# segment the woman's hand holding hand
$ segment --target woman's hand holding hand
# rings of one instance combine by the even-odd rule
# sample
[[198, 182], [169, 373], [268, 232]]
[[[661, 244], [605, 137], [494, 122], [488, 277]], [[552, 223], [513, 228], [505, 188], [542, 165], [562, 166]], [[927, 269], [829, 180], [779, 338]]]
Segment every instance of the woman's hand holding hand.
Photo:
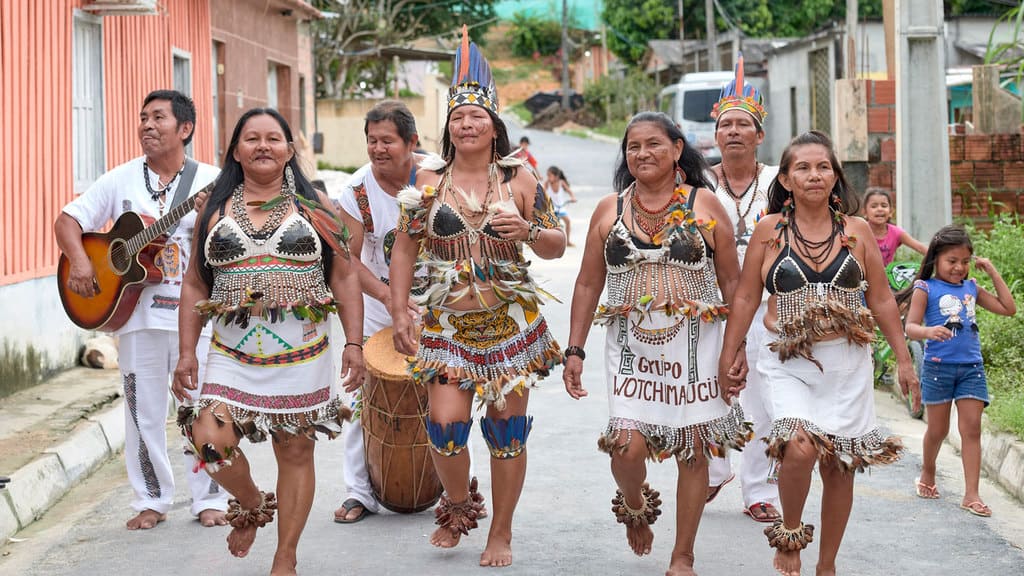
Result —
[[511, 212], [500, 210], [495, 212], [490, 221], [491, 227], [500, 234], [502, 238], [514, 240], [525, 241], [529, 238], [530, 224], [517, 212]]
[[920, 411], [922, 401], [920, 383], [912, 361], [897, 362], [897, 376], [900, 388], [905, 398], [912, 391], [912, 411], [916, 413]]
[[198, 389], [198, 360], [194, 355], [190, 356], [180, 355], [177, 365], [173, 373], [173, 377], [171, 389], [172, 393], [179, 403], [186, 403], [190, 401], [191, 397], [188, 391]]
[[365, 366], [363, 354], [363, 350], [360, 346], [350, 345], [345, 345], [342, 355], [341, 375], [345, 380], [343, 386], [344, 390], [350, 393], [356, 390], [363, 384], [365, 376]]
[[737, 350], [734, 357], [730, 361], [724, 354], [720, 357], [719, 368], [719, 387], [722, 392], [722, 396], [726, 403], [731, 405], [731, 399], [739, 396], [740, 392], [746, 387], [746, 378], [749, 370], [745, 350], [741, 348]]
[[588, 395], [582, 384], [581, 377], [583, 366], [583, 361], [577, 356], [571, 355], [564, 358], [563, 380], [567, 393], [573, 398], [577, 400]]

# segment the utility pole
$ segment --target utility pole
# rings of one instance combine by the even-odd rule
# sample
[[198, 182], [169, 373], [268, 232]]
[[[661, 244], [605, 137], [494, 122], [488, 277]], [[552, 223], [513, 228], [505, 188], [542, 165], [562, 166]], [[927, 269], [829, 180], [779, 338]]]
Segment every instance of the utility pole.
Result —
[[846, 44], [845, 48], [846, 54], [846, 72], [845, 77], [851, 79], [856, 78], [856, 40], [858, 13], [858, 0], [846, 0]]
[[562, 100], [561, 105], [563, 110], [570, 111], [570, 95], [569, 64], [568, 21], [568, 7], [567, 0], [562, 0], [562, 37], [561, 41], [562, 83]]
[[711, 71], [719, 70], [721, 66], [718, 54], [715, 20], [714, 0], [705, 0], [706, 35], [708, 47], [708, 70]]
[[685, 60], [686, 56], [684, 17], [684, 0], [678, 0], [679, 29], [680, 59], [681, 69], [685, 74], [686, 68]]

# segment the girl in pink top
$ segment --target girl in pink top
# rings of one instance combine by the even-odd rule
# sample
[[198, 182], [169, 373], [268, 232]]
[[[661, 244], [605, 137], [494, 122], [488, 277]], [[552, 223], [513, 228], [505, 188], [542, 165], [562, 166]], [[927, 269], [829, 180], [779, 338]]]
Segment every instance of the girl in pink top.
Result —
[[869, 224], [877, 242], [883, 258], [883, 265], [888, 265], [893, 261], [897, 248], [902, 244], [924, 255], [927, 249], [925, 245], [911, 236], [908, 232], [890, 222], [892, 215], [892, 204], [890, 195], [886, 190], [874, 188], [876, 189], [868, 189], [864, 199], [864, 216]]

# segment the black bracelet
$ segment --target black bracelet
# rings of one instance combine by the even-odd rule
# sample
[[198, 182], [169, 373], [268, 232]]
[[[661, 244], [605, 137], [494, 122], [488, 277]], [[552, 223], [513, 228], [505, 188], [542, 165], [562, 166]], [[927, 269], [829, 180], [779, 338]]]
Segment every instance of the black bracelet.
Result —
[[359, 348], [361, 350], [363, 350], [363, 346], [361, 343], [351, 342], [346, 342], [344, 345], [345, 349], [346, 348], [350, 346], [355, 346]]
[[586, 354], [584, 350], [579, 346], [570, 346], [565, 349], [564, 354], [564, 358], [568, 358], [570, 356], [575, 356], [580, 357], [581, 361], [585, 360]]

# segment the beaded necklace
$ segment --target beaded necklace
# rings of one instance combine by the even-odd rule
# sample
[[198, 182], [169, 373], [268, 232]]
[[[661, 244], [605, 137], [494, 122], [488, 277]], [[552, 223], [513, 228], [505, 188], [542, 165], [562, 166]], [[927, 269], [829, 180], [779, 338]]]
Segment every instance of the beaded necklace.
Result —
[[664, 206], [655, 210], [651, 210], [645, 207], [640, 200], [635, 187], [634, 187], [631, 193], [631, 202], [633, 221], [648, 237], [653, 239], [662, 229], [666, 223], [666, 218], [675, 198], [675, 194], [670, 196]]
[[232, 195], [232, 216], [246, 234], [255, 241], [257, 245], [262, 245], [280, 225], [289, 210], [290, 204], [287, 200], [294, 196], [285, 183], [282, 184], [281, 194], [260, 205], [260, 210], [269, 211], [269, 216], [259, 229], [256, 229], [249, 216], [245, 207], [246, 203], [244, 193], [244, 183], [240, 183], [235, 189]]
[[149, 173], [148, 162], [144, 161], [143, 166], [143, 173], [145, 185], [148, 192], [154, 201], [158, 201], [173, 184], [184, 169], [184, 164], [161, 189], [156, 190], [151, 186]]
[[[735, 207], [738, 219], [736, 238], [740, 239], [746, 236], [747, 231], [746, 218], [749, 214], [756, 198], [760, 173], [763, 165], [755, 161], [755, 175], [751, 182], [741, 195], [737, 196], [733, 191], [723, 164], [722, 171], [723, 183], [726, 191], [735, 203]], [[746, 210], [741, 213], [741, 206], [743, 200], [752, 189], [754, 191], [749, 200]]]

